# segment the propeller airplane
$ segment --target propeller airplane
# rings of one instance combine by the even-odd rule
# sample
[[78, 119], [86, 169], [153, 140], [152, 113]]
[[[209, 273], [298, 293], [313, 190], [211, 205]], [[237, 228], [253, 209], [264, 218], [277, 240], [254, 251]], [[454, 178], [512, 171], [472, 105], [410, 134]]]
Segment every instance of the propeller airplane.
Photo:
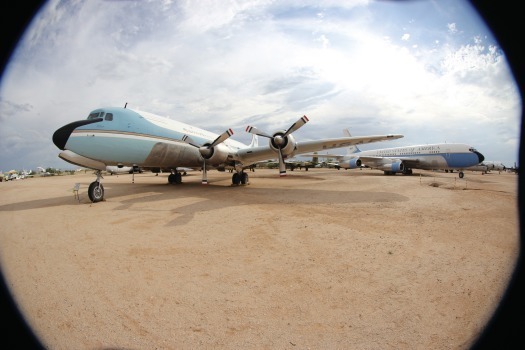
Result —
[[[99, 108], [92, 111], [86, 119], [73, 122], [61, 127], [54, 132], [52, 139], [55, 145], [61, 150], [59, 157], [67, 162], [95, 170], [97, 179], [89, 185], [88, 194], [91, 202], [100, 202], [104, 197], [101, 172], [106, 170], [107, 166], [122, 166], [139, 167], [143, 169], [169, 169], [171, 173], [168, 177], [169, 184], [179, 184], [183, 181], [177, 167], [184, 167], [202, 170], [202, 184], [208, 184], [207, 169], [215, 169], [221, 171], [233, 168], [232, 185], [248, 184], [248, 173], [243, 170], [260, 161], [277, 157], [279, 161], [279, 176], [286, 176], [286, 159], [296, 154], [402, 138], [404, 135], [396, 134], [331, 138], [300, 142], [295, 140], [293, 133], [310, 121], [305, 115], [286, 130], [279, 130], [271, 134], [258, 129], [253, 126], [247, 126], [246, 131], [254, 135], [250, 146], [230, 138], [234, 133], [231, 128], [219, 135], [194, 126], [146, 112], [127, 108], [127, 104], [124, 108], [118, 107]], [[257, 135], [269, 139], [269, 143], [262, 146], [258, 144]]]

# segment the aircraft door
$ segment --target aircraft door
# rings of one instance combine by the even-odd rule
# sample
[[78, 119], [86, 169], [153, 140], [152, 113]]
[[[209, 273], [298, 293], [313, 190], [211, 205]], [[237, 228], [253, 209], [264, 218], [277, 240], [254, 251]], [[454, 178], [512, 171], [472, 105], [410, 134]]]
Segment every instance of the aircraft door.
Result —
[[446, 148], [445, 151], [445, 157], [447, 160], [450, 159], [451, 151], [450, 153], [450, 148]]

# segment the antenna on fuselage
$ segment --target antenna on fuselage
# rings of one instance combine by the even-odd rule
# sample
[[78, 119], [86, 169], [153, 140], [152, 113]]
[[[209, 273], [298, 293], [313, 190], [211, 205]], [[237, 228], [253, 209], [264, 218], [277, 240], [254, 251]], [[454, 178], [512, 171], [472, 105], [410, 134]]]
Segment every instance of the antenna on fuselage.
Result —
[[126, 101], [124, 108], [126, 108], [127, 107], [127, 103]]

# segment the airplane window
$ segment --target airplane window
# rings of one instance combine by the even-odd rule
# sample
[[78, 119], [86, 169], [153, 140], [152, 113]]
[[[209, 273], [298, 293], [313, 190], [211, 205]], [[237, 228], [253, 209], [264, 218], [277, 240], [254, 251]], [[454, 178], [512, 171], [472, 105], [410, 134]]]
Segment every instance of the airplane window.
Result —
[[98, 111], [97, 113], [93, 113], [89, 115], [87, 119], [90, 120], [98, 118], [100, 114]]
[[105, 118], [106, 121], [111, 121], [113, 120], [113, 116], [112, 113], [106, 113]]

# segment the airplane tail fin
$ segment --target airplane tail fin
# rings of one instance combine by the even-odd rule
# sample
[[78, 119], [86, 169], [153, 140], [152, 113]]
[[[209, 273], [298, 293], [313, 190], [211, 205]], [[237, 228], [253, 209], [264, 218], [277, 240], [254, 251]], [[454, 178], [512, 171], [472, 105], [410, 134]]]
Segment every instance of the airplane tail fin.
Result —
[[[347, 148], [347, 153], [348, 155], [362, 151], [356, 146], [358, 145], [352, 145]], [[348, 129], [344, 129], [343, 132], [344, 135], [350, 137], [351, 137], [351, 135]]]
[[258, 147], [258, 136], [256, 134], [252, 134], [252, 138], [251, 142], [249, 146], [250, 148], [257, 147]]

